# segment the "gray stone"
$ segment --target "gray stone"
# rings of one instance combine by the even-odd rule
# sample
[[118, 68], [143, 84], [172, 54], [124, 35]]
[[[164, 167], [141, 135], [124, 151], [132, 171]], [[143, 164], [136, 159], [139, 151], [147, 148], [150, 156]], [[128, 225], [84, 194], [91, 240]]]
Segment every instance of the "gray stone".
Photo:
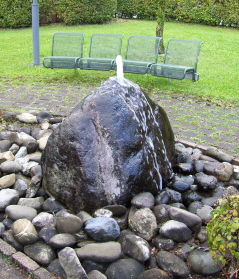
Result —
[[21, 205], [30, 207], [35, 208], [38, 212], [42, 210], [42, 206], [44, 202], [44, 198], [42, 197], [37, 197], [35, 198], [20, 198], [18, 202], [18, 205]]
[[48, 244], [51, 238], [57, 234], [58, 233], [54, 225], [52, 224], [49, 225], [44, 227], [40, 230], [38, 234], [39, 238], [40, 239], [44, 241], [44, 242]]
[[7, 230], [3, 232], [2, 237], [4, 241], [5, 241], [13, 247], [18, 251], [23, 251], [24, 246], [16, 240], [14, 236], [13, 235], [12, 230]]
[[129, 226], [132, 230], [134, 232], [146, 240], [151, 240], [155, 235], [157, 231], [157, 225], [156, 218], [152, 211], [148, 208], [144, 208], [137, 210], [133, 215], [129, 217]]
[[32, 221], [32, 222], [36, 227], [40, 229], [46, 226], [53, 225], [55, 225], [56, 221], [55, 223], [55, 218], [52, 214], [45, 212], [40, 212]]
[[231, 157], [220, 150], [214, 147], [209, 147], [206, 151], [206, 155], [218, 160], [221, 162], [226, 162], [231, 163], [232, 159]]
[[22, 113], [16, 116], [16, 117], [19, 121], [30, 124], [35, 124], [39, 123], [37, 121], [37, 117], [35, 115], [28, 113]]
[[30, 207], [18, 205], [8, 205], [5, 210], [6, 214], [13, 220], [17, 220], [20, 219], [25, 218], [31, 221], [36, 217], [37, 213], [36, 209]]
[[175, 220], [185, 224], [194, 232], [199, 231], [201, 227], [202, 223], [202, 222], [201, 218], [197, 216], [197, 215], [182, 209], [173, 207], [170, 207], [169, 210], [169, 214], [172, 220]]
[[24, 179], [18, 178], [20, 179], [17, 179], [13, 187], [13, 189], [17, 190], [20, 196], [21, 197], [26, 195], [27, 188], [30, 181], [29, 179], [27, 180], [28, 179]]
[[162, 237], [161, 235], [157, 235], [152, 241], [152, 242], [154, 245], [154, 247], [160, 250], [170, 251], [170, 250], [174, 249], [175, 244], [173, 240], [168, 238]]
[[103, 207], [109, 210], [113, 213], [114, 216], [121, 216], [126, 214], [127, 210], [127, 208], [125, 206], [121, 205], [110, 205]]
[[205, 173], [200, 172], [195, 175], [195, 181], [198, 186], [200, 190], [208, 191], [212, 190], [216, 188], [217, 184], [218, 181], [216, 177], [209, 175], [203, 174]]
[[58, 276], [63, 279], [67, 279], [66, 274], [60, 263], [58, 258], [54, 260], [53, 260], [47, 268], [48, 271], [53, 274]]
[[154, 205], [155, 201], [155, 200], [154, 196], [151, 193], [147, 192], [143, 192], [145, 193], [141, 193], [133, 197], [131, 201], [131, 204], [137, 208], [148, 208], [152, 209]]
[[16, 240], [20, 243], [24, 245], [32, 244], [38, 240], [38, 235], [36, 230], [32, 222], [26, 219], [19, 219], [13, 223], [12, 229], [12, 233]]
[[66, 209], [64, 205], [58, 201], [56, 200], [52, 197], [51, 197], [47, 199], [46, 199], [43, 205], [43, 210], [49, 212], [55, 213], [63, 209]]
[[141, 262], [147, 261], [149, 259], [150, 255], [150, 251], [148, 242], [142, 238], [138, 236], [134, 235], [126, 235], [121, 242], [122, 250], [125, 254]]
[[168, 272], [180, 278], [188, 278], [190, 272], [189, 271], [188, 266], [184, 263], [185, 262], [175, 255], [169, 252], [165, 251], [159, 251], [156, 257], [159, 267]]
[[13, 174], [10, 174], [0, 177], [0, 189], [3, 189], [8, 188], [12, 186], [13, 186], [16, 181], [16, 177], [15, 173], [11, 173]]
[[223, 266], [221, 262], [219, 260], [216, 265], [215, 263], [214, 265], [214, 261], [211, 256], [209, 251], [205, 252], [206, 251], [202, 250], [195, 249], [189, 253], [188, 260], [192, 270], [197, 274], [204, 275], [212, 275], [218, 272], [222, 269]]
[[153, 278], [162, 279], [172, 279], [172, 276], [168, 275], [168, 273], [163, 270], [162, 270], [158, 268], [152, 268], [147, 270], [146, 270], [140, 274], [137, 278], [138, 279], [155, 279]]
[[158, 223], [163, 223], [169, 220], [170, 219], [169, 214], [169, 208], [170, 206], [166, 204], [160, 204], [153, 207], [153, 212], [156, 218]]
[[83, 225], [83, 224], [82, 220], [78, 217], [72, 214], [67, 215], [69, 216], [63, 217], [58, 217], [56, 220], [56, 227], [59, 233], [68, 233], [72, 234], [76, 233], [80, 231]]
[[9, 149], [11, 145], [11, 144], [10, 140], [4, 139], [5, 140], [0, 140], [0, 152], [7, 152]]
[[97, 270], [92, 270], [91, 272], [87, 274], [88, 278], [89, 279], [107, 279], [107, 277], [99, 271]]
[[119, 259], [122, 253], [121, 246], [118, 242], [110, 241], [111, 242], [99, 243], [91, 243], [86, 245], [81, 248], [77, 248], [76, 250], [77, 256], [78, 256], [80, 260], [88, 260], [102, 263], [107, 262], [113, 262]]
[[12, 204], [17, 204], [17, 203], [19, 199], [19, 194], [16, 190], [12, 189], [2, 189], [0, 192], [0, 211], [4, 211], [6, 207]]
[[162, 204], [166, 204], [177, 203], [177, 202], [181, 203], [182, 201], [182, 194], [177, 191], [167, 188], [165, 190], [161, 192], [156, 196], [155, 203], [157, 205]]
[[81, 212], [78, 212], [76, 216], [77, 216], [82, 219], [83, 224], [87, 221], [93, 218], [91, 215], [84, 211], [79, 211]]
[[0, 164], [6, 161], [12, 161], [14, 160], [14, 156], [12, 152], [10, 151], [5, 151], [7, 152], [0, 153]]
[[66, 247], [58, 253], [59, 260], [61, 265], [66, 273], [67, 279], [88, 279], [88, 278], [85, 271], [82, 266], [75, 252], [72, 248], [68, 247]]
[[56, 258], [56, 254], [54, 250], [49, 245], [45, 244], [40, 241], [38, 241], [34, 243], [29, 245], [24, 246], [24, 253], [32, 259], [36, 261], [37, 263], [42, 265], [47, 266]]
[[93, 213], [93, 217], [106, 217], [111, 218], [113, 215], [112, 211], [109, 210], [104, 208], [100, 208], [102, 209], [98, 209]]
[[201, 218], [203, 224], [205, 224], [212, 218], [211, 214], [210, 214], [213, 209], [211, 206], [207, 205], [203, 205], [203, 207], [202, 208], [198, 208], [196, 212], [197, 216], [199, 216], [199, 218]]
[[112, 241], [119, 237], [120, 233], [120, 229], [118, 224], [117, 223], [113, 218], [103, 217], [97, 217], [87, 221], [85, 224], [85, 231], [96, 241], [102, 242], [105, 241]]
[[116, 78], [110, 78], [101, 85], [98, 89], [83, 100], [52, 134], [42, 155], [43, 179], [43, 186], [51, 195], [65, 203], [72, 212], [83, 210], [89, 212], [107, 205], [114, 204], [127, 205], [135, 194], [148, 191], [155, 195], [173, 177], [172, 164], [174, 152], [174, 136], [168, 119], [163, 109], [154, 103], [140, 90], [139, 86], [127, 80], [120, 81]]
[[106, 274], [107, 279], [123, 279], [121, 278], [128, 279], [136, 279], [144, 270], [144, 266], [136, 260], [134, 259], [128, 258], [130, 259], [121, 259], [111, 264], [106, 271], [105, 276]]
[[61, 234], [57, 234], [53, 236], [50, 240], [48, 244], [54, 248], [61, 249], [67, 247], [72, 247], [76, 242], [76, 238], [72, 235], [67, 233], [63, 233]]
[[20, 145], [18, 145], [14, 143], [15, 144], [11, 144], [13, 145], [9, 148], [9, 151], [13, 152], [11, 153], [15, 155], [16, 153], [17, 155], [17, 151], [18, 152], [20, 147], [18, 146]]
[[159, 231], [161, 235], [167, 238], [169, 238], [177, 242], [184, 242], [190, 239], [192, 234], [191, 230], [183, 223], [174, 220], [170, 220], [168, 221], [162, 225]]
[[1, 221], [0, 223], [0, 236], [1, 238], [4, 231], [5, 231], [5, 227], [3, 223]]

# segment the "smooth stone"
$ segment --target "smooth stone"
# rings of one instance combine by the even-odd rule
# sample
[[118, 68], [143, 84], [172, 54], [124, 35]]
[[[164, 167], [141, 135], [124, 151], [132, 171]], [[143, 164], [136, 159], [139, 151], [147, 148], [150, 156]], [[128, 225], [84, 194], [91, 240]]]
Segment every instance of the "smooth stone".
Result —
[[57, 234], [58, 234], [58, 233], [54, 225], [52, 224], [49, 225], [44, 227], [39, 231], [38, 235], [39, 239], [43, 240], [44, 242], [48, 244], [51, 238]]
[[101, 263], [87, 260], [83, 260], [82, 263], [82, 265], [85, 270], [87, 274], [94, 270], [100, 271], [101, 273], [105, 273], [107, 269], [110, 264], [111, 263]]
[[215, 172], [220, 180], [226, 182], [230, 180], [234, 172], [234, 168], [233, 167], [230, 163], [225, 162], [221, 163], [223, 164], [224, 168], [219, 169], [215, 169]]
[[3, 232], [2, 237], [4, 241], [5, 241], [13, 247], [18, 251], [23, 251], [24, 247], [24, 245], [23, 245], [17, 241], [13, 235], [12, 230], [7, 230]]
[[109, 210], [104, 208], [102, 208], [97, 210], [93, 213], [93, 217], [107, 217], [111, 218], [113, 215], [112, 211]]
[[17, 179], [13, 187], [13, 189], [17, 190], [19, 194], [20, 197], [22, 197], [26, 195], [26, 193], [28, 185], [30, 182], [29, 177], [28, 180], [26, 179], [17, 178]]
[[37, 118], [35, 115], [28, 113], [23, 113], [16, 116], [16, 117], [19, 121], [30, 124], [36, 124], [38, 123]]
[[27, 176], [31, 176], [30, 174], [31, 168], [37, 165], [38, 165], [38, 163], [33, 161], [28, 161], [30, 162], [27, 162], [22, 165], [22, 169], [21, 170], [23, 174]]
[[214, 265], [214, 261], [211, 256], [209, 251], [205, 252], [204, 250], [195, 249], [189, 253], [188, 260], [189, 265], [190, 263], [191, 268], [193, 271], [194, 272], [201, 275], [212, 275], [218, 272], [222, 269], [223, 266], [221, 262], [219, 260], [216, 265], [215, 263]]
[[183, 223], [173, 220], [169, 220], [161, 226], [159, 231], [161, 235], [165, 237], [165, 238], [169, 238], [177, 242], [185, 242], [191, 238], [192, 233], [190, 229]]
[[177, 202], [181, 203], [182, 201], [182, 194], [174, 190], [167, 188], [161, 192], [156, 196], [155, 200], [155, 204], [157, 205], [162, 204], [166, 204], [177, 203]]
[[187, 206], [193, 202], [196, 201], [200, 201], [204, 198], [196, 191], [192, 190], [189, 190], [187, 191], [182, 194], [183, 202], [186, 206]]
[[113, 216], [121, 216], [126, 214], [127, 210], [127, 208], [125, 206], [121, 205], [107, 205], [109, 206], [105, 206], [104, 208], [110, 210], [113, 214]]
[[105, 273], [107, 279], [123, 279], [121, 278], [128, 279], [136, 279], [138, 275], [140, 275], [144, 270], [144, 265], [138, 262], [137, 260], [129, 258], [130, 259], [121, 259], [112, 263], [107, 269]]
[[17, 173], [21, 171], [21, 165], [18, 163], [14, 161], [6, 161], [2, 163], [1, 162], [0, 169], [3, 173]]
[[214, 147], [209, 147], [206, 151], [206, 155], [218, 160], [222, 162], [226, 162], [231, 163], [232, 159], [231, 157], [220, 150]]
[[14, 157], [15, 158], [12, 152], [10, 151], [5, 151], [7, 152], [0, 153], [0, 164], [6, 161], [14, 161]]
[[36, 209], [30, 207], [18, 205], [8, 205], [5, 210], [6, 214], [13, 220], [16, 220], [25, 218], [31, 221], [37, 216], [37, 212]]
[[40, 242], [42, 241], [38, 241], [34, 243], [29, 245], [24, 246], [24, 253], [39, 264], [44, 266], [48, 266], [56, 257], [56, 254], [52, 247], [47, 244]]
[[174, 249], [175, 245], [174, 241], [171, 239], [160, 236], [162, 235], [157, 235], [152, 241], [153, 243], [155, 248], [162, 250], [170, 251], [170, 250]]
[[18, 145], [14, 143], [15, 144], [11, 144], [13, 145], [9, 148], [10, 153], [11, 151], [13, 155], [17, 154], [17, 152], [18, 152], [20, 148], [19, 145]]
[[47, 269], [50, 273], [54, 273], [53, 274], [58, 276], [62, 279], [67, 279], [66, 274], [60, 263], [59, 258], [58, 258], [54, 260], [53, 260], [47, 268]]
[[32, 221], [32, 222], [36, 227], [40, 229], [46, 226], [53, 225], [57, 222], [55, 222], [55, 218], [52, 214], [45, 212], [40, 212]]
[[158, 223], [163, 223], [169, 220], [170, 220], [169, 213], [169, 208], [170, 206], [166, 204], [160, 204], [153, 207], [153, 212], [155, 216]]
[[27, 206], [33, 208], [35, 208], [38, 212], [42, 210], [42, 206], [44, 202], [44, 198], [42, 197], [37, 197], [35, 198], [20, 198], [18, 202], [18, 205]]
[[187, 210], [182, 209], [173, 207], [170, 207], [169, 210], [169, 214], [172, 220], [175, 220], [185, 224], [186, 225], [194, 232], [200, 230], [202, 223], [202, 222], [201, 218], [197, 216], [197, 215], [187, 211]]
[[44, 136], [46, 137], [43, 137], [38, 140], [39, 148], [42, 152], [45, 148], [47, 144], [49, 136]]
[[48, 244], [54, 248], [59, 249], [66, 248], [64, 247], [69, 247], [73, 246], [76, 242], [76, 238], [72, 235], [67, 233], [60, 233], [62, 234], [57, 234], [53, 236], [50, 240]]
[[86, 245], [81, 248], [77, 248], [76, 251], [77, 255], [80, 260], [88, 260], [102, 263], [107, 262], [113, 262], [119, 259], [121, 255], [122, 252], [120, 243], [112, 241], [108, 242], [100, 243], [91, 243]]
[[50, 212], [55, 213], [63, 209], [67, 209], [66, 208], [63, 204], [51, 197], [47, 199], [46, 199], [43, 205], [43, 210], [47, 212]]
[[34, 161], [38, 163], [40, 163], [41, 159], [41, 157], [42, 153], [38, 151], [35, 152], [30, 154], [29, 154], [25, 156], [28, 161]]
[[10, 140], [4, 139], [5, 140], [0, 140], [0, 152], [7, 152], [9, 149], [11, 145], [11, 144]]
[[217, 184], [218, 181], [216, 177], [209, 175], [203, 174], [205, 173], [200, 172], [195, 175], [195, 183], [198, 185], [199, 189], [204, 191], [208, 191], [212, 190], [216, 188]]
[[26, 198], [33, 198], [36, 194], [40, 187], [41, 183], [41, 177], [36, 175], [32, 177], [30, 182], [27, 188], [26, 194]]
[[198, 208], [196, 212], [197, 216], [199, 216], [200, 219], [201, 217], [202, 223], [206, 224], [212, 217], [211, 214], [210, 214], [213, 209], [211, 206], [207, 205], [203, 205], [203, 207], [202, 208]]
[[91, 272], [87, 274], [88, 278], [89, 279], [107, 279], [107, 277], [99, 271], [97, 270], [92, 270]]
[[4, 211], [7, 206], [17, 204], [19, 199], [19, 195], [18, 191], [17, 191], [13, 189], [2, 189], [0, 192], [0, 211]]
[[188, 268], [184, 261], [180, 259], [180, 258], [169, 252], [165, 251], [159, 251], [156, 256], [157, 262], [159, 266], [159, 267], [173, 275], [176, 276], [180, 278], [188, 278], [188, 277], [190, 273]]
[[150, 251], [148, 242], [142, 238], [138, 236], [134, 235], [126, 235], [121, 242], [122, 250], [125, 254], [141, 262], [144, 262], [148, 260], [150, 256]]
[[0, 189], [3, 189], [8, 188], [14, 185], [16, 181], [16, 177], [15, 173], [11, 173], [13, 174], [10, 174], [0, 177]]
[[105, 241], [112, 241], [119, 237], [120, 233], [120, 229], [118, 224], [117, 223], [113, 218], [103, 217], [97, 217], [87, 221], [85, 224], [85, 231], [96, 241], [102, 242]]
[[60, 217], [56, 218], [56, 227], [59, 233], [68, 233], [72, 234], [76, 233], [80, 231], [83, 225], [83, 224], [82, 220], [78, 217], [72, 214], [70, 214], [66, 217]]
[[82, 219], [83, 224], [85, 224], [85, 222], [93, 218], [90, 214], [85, 211], [81, 211], [79, 212], [75, 215]]
[[144, 208], [137, 210], [129, 219], [129, 227], [139, 236], [149, 241], [150, 240], [154, 237], [157, 231], [157, 223], [156, 218], [152, 211], [148, 208]]
[[13, 235], [20, 244], [26, 245], [31, 244], [37, 241], [38, 239], [38, 234], [32, 222], [27, 219], [19, 219], [13, 223], [12, 230]]
[[81, 263], [78, 258], [74, 249], [70, 248], [71, 247], [67, 247], [63, 249], [58, 253], [58, 255], [60, 263], [64, 270], [68, 279], [88, 279], [86, 273], [81, 264]]
[[153, 195], [149, 192], [142, 192], [144, 193], [139, 193], [139, 194], [134, 196], [131, 200], [131, 205], [135, 206], [137, 208], [148, 208], [152, 209], [154, 205], [155, 201], [155, 199]]
[[38, 113], [37, 116], [38, 123], [41, 123], [52, 118], [53, 117], [52, 114], [48, 113], [50, 112], [44, 111], [42, 111]]
[[160, 279], [172, 279], [172, 276], [168, 275], [168, 273], [163, 270], [162, 270], [158, 268], [152, 268], [147, 270], [146, 270], [141, 273], [137, 278], [138, 279], [157, 279], [155, 278]]

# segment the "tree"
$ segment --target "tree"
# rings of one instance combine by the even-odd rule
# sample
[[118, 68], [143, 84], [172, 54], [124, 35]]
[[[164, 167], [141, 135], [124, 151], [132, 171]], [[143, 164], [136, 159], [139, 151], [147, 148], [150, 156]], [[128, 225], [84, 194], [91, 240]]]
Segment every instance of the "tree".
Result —
[[165, 49], [163, 41], [164, 22], [165, 20], [165, 10], [166, 0], [158, 0], [158, 4], [157, 17], [156, 36], [161, 37], [162, 37], [160, 48], [160, 52], [164, 53]]

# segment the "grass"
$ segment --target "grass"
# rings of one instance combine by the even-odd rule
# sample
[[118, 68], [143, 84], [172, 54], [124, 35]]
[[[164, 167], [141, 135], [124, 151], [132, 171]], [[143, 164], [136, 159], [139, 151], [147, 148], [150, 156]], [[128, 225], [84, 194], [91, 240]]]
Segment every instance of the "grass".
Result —
[[[239, 55], [238, 40], [239, 31], [234, 29], [213, 27], [178, 23], [172, 22], [165, 22], [164, 39], [165, 43], [169, 38], [179, 38], [203, 41], [198, 67], [200, 78], [199, 82], [193, 82], [189, 80], [178, 81], [174, 80], [170, 82], [166, 79], [147, 75], [125, 74], [125, 77], [137, 83], [150, 95], [158, 92], [168, 94], [186, 95], [192, 97], [212, 102], [219, 105], [239, 106], [238, 81], [238, 59]], [[33, 59], [32, 32], [31, 28], [13, 30], [11, 29], [1, 29], [0, 32], [0, 75], [3, 79], [0, 83], [0, 89], [3, 84], [9, 82], [17, 86], [21, 83], [27, 83], [28, 86], [37, 82], [41, 84], [53, 83], [73, 85], [77, 84], [82, 87], [97, 86], [104, 80], [115, 75], [114, 71], [107, 72], [89, 71], [82, 71], [79, 69], [75, 75], [73, 70], [63, 69], [47, 69], [41, 66], [32, 66]], [[66, 26], [62, 24], [56, 24], [40, 27], [40, 59], [50, 55], [52, 34], [56, 32], [85, 32], [85, 40], [84, 55], [87, 55], [90, 37], [94, 33], [115, 33], [124, 34], [123, 47], [123, 56], [125, 50], [127, 38], [131, 35], [140, 35], [155, 36], [156, 22], [152, 21], [126, 20], [116, 20], [108, 24], [95, 25]]]

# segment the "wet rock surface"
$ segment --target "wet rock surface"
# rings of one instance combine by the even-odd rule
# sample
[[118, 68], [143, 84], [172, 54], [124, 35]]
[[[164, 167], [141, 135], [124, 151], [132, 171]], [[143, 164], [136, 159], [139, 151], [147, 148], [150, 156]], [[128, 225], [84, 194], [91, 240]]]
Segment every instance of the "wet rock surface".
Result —
[[127, 206], [135, 195], [146, 191], [156, 195], [173, 177], [172, 163], [174, 156], [174, 137], [170, 123], [164, 110], [150, 99], [143, 92], [139, 86], [128, 80], [124, 79], [111, 78], [102, 83], [100, 87], [81, 102], [52, 134], [43, 152], [42, 165], [44, 175], [42, 181], [44, 189], [56, 198], [66, 204], [68, 208], [75, 212], [82, 210], [90, 212], [109, 204], [119, 204]]
[[[4, 156], [4, 162], [17, 160], [22, 167], [20, 171], [12, 173], [5, 172], [6, 168], [0, 164], [1, 178], [7, 179], [10, 174], [15, 176], [14, 181], [0, 188], [0, 227], [1, 237], [19, 251], [26, 253], [32, 259], [52, 272], [63, 278], [82, 274], [82, 278], [123, 278], [152, 278], [159, 275], [163, 278], [185, 278], [196, 275], [205, 277], [220, 272], [222, 266], [212, 266], [212, 260], [207, 247], [207, 238], [205, 232], [205, 223], [210, 217], [209, 213], [215, 205], [216, 201], [225, 194], [238, 194], [238, 188], [230, 185], [231, 180], [236, 186], [238, 181], [238, 167], [231, 164], [232, 173], [229, 181], [224, 181], [217, 177], [215, 181], [211, 176], [216, 177], [213, 175], [204, 173], [204, 168], [198, 170], [197, 166], [217, 160], [217, 164], [223, 164], [224, 162], [198, 152], [197, 159], [192, 148], [191, 150], [176, 142], [176, 148], [181, 150], [177, 158], [177, 163], [174, 167], [175, 171], [175, 182], [153, 196], [153, 207], [152, 203], [152, 196], [147, 192], [141, 195], [132, 197], [132, 204], [128, 207], [113, 205], [107, 206], [106, 210], [112, 210], [111, 218], [104, 216], [105, 208], [101, 211], [100, 216], [81, 211], [74, 213], [69, 210], [67, 206], [51, 197], [42, 189], [41, 184], [32, 184], [32, 178], [37, 175], [41, 178], [41, 172], [35, 172], [33, 168], [40, 168], [39, 159], [42, 153], [38, 149], [32, 153], [28, 152], [17, 134], [20, 130], [21, 125], [17, 120], [14, 124], [15, 130], [8, 131], [8, 126], [2, 124], [0, 134], [0, 142], [1, 154], [8, 152], [8, 156]], [[114, 240], [96, 240], [85, 230], [87, 221], [101, 217], [114, 219], [120, 228], [114, 236]], [[27, 228], [31, 227], [31, 239], [34, 243], [21, 243], [14, 235]], [[36, 128], [39, 136], [39, 124], [30, 124], [28, 131], [33, 135]], [[26, 197], [27, 190], [32, 187], [35, 193], [33, 197]], [[31, 160], [37, 164], [32, 165], [27, 172], [24, 165]], [[49, 124], [48, 130], [54, 130], [59, 124]], [[174, 229], [175, 222], [178, 226], [175, 239]], [[103, 224], [102, 235], [108, 234]], [[200, 182], [198, 173], [205, 174]], [[181, 165], [186, 163], [190, 166], [186, 169]], [[22, 228], [24, 223], [20, 221], [23, 217], [26, 227]], [[28, 236], [24, 234], [25, 241], [29, 240]], [[135, 218], [138, 214], [142, 218]], [[11, 143], [6, 145], [6, 140]], [[68, 225], [64, 226], [67, 219]], [[181, 235], [183, 239], [177, 238]], [[180, 185], [175, 184], [180, 181]]]

